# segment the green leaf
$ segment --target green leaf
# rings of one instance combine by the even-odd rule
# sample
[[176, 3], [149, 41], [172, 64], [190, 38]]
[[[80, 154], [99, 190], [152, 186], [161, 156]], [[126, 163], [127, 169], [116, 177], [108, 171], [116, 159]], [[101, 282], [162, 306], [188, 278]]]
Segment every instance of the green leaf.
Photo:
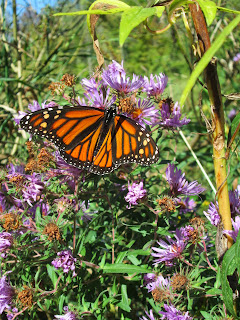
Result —
[[204, 311], [200, 311], [200, 312], [204, 318], [205, 319], [213, 320], [211, 319], [213, 318], [212, 314], [210, 314]]
[[221, 295], [222, 294], [222, 290], [221, 290], [217, 288], [213, 288], [211, 289], [207, 291], [206, 290], [206, 295], [215, 295], [213, 296], [217, 295]]
[[[115, 0], [98, 0], [94, 2], [93, 2], [91, 6], [90, 5], [89, 10], [83, 10], [75, 12], [61, 13], [57, 13], [53, 15], [55, 16], [71, 15], [69, 16], [77, 15], [89, 15], [93, 14], [102, 15], [115, 14], [123, 11], [129, 8], [129, 5], [121, 1]], [[103, 8], [104, 9], [95, 9], [93, 8], [97, 6], [99, 6]]]
[[223, 44], [226, 38], [239, 23], [240, 21], [240, 15], [239, 15], [222, 30], [220, 35], [215, 40], [212, 45], [206, 52], [201, 59], [192, 73], [185, 87], [181, 97], [180, 100], [180, 104], [183, 105], [188, 95], [193, 87], [199, 76], [211, 60], [213, 56]]
[[130, 299], [128, 299], [127, 291], [127, 287], [126, 285], [122, 285], [121, 288], [122, 299], [120, 303], [118, 303], [118, 306], [125, 311], [129, 312], [131, 311], [130, 304]]
[[149, 17], [153, 15], [159, 15], [161, 10], [156, 10], [156, 8], [144, 8], [140, 6], [137, 7], [132, 7], [124, 11], [121, 18], [119, 33], [119, 38], [120, 46], [122, 46], [130, 33], [133, 29]]
[[234, 271], [237, 267], [237, 264], [235, 254], [235, 245], [233, 245], [225, 254], [223, 259], [222, 266], [221, 278], [222, 286], [222, 290], [223, 300], [229, 312], [235, 317], [236, 315], [233, 305], [233, 293], [231, 288], [230, 287], [227, 277], [228, 275], [232, 275]]
[[124, 252], [120, 252], [117, 257], [115, 263], [118, 264], [122, 262], [126, 255], [127, 255], [128, 251], [122, 251]]
[[165, 9], [165, 7], [163, 6], [158, 6], [154, 7], [156, 11], [155, 14], [156, 16], [160, 18], [162, 15]]
[[127, 9], [119, 8], [113, 8], [111, 9], [106, 10], [108, 11], [98, 9], [96, 10], [84, 10], [75, 12], [61, 13], [57, 13], [53, 15], [55, 16], [67, 16], [82, 15], [93, 14], [102, 15], [115, 14], [123, 11]]
[[47, 270], [49, 277], [51, 280], [53, 284], [54, 289], [58, 278], [56, 273], [54, 267], [48, 264], [46, 267], [47, 267]]
[[58, 307], [61, 314], [63, 311], [63, 307], [65, 300], [66, 299], [64, 294], [62, 294], [59, 299], [58, 302]]
[[231, 130], [230, 128], [231, 136], [232, 137], [237, 128], [238, 124], [239, 126], [240, 120], [240, 113], [238, 113], [234, 118], [231, 124]]
[[203, 12], [208, 26], [212, 23], [216, 15], [217, 10], [217, 6], [216, 5], [213, 1], [207, 0], [197, 0], [197, 1]]
[[137, 265], [141, 264], [141, 260], [137, 259], [135, 256], [130, 254], [129, 256], [128, 254], [128, 258], [133, 265]]
[[240, 14], [240, 11], [234, 10], [227, 8], [217, 6], [217, 9], [221, 11], [227, 12], [235, 14]]
[[102, 269], [104, 273], [118, 273], [122, 274], [127, 273], [127, 274], [138, 273], [148, 273], [152, 271], [150, 270], [142, 267], [131, 265], [126, 264], [122, 264], [118, 263], [120, 264], [116, 264], [110, 265], [112, 264], [106, 264]]

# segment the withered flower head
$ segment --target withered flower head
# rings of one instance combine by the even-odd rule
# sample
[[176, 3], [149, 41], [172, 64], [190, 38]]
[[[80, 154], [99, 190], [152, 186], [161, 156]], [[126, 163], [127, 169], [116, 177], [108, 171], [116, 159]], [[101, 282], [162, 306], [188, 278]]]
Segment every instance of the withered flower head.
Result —
[[69, 87], [73, 87], [75, 85], [76, 81], [76, 77], [73, 75], [68, 74], [64, 74], [62, 77], [61, 81], [67, 86]]
[[12, 213], [8, 213], [4, 215], [2, 219], [3, 223], [3, 228], [8, 231], [9, 230], [15, 230], [19, 228], [20, 224], [19, 218], [17, 214]]
[[189, 280], [185, 275], [179, 274], [175, 274], [171, 279], [171, 286], [173, 291], [179, 291], [185, 289], [187, 289], [189, 285]]
[[[53, 156], [45, 149], [47, 148], [41, 148], [36, 160], [32, 158], [29, 161], [25, 167], [25, 171], [36, 172], [42, 172], [40, 173], [47, 171], [51, 162], [53, 162]], [[36, 159], [36, 156], [35, 157]]]
[[161, 199], [158, 199], [157, 202], [161, 208], [162, 210], [163, 211], [174, 212], [176, 209], [175, 203], [173, 199], [171, 197], [165, 196]]
[[151, 292], [153, 297], [154, 301], [159, 302], [166, 301], [164, 302], [168, 301], [171, 301], [172, 299], [171, 292], [169, 290], [165, 290], [160, 288], [156, 288]]
[[24, 288], [25, 289], [20, 292], [19, 292], [17, 296], [17, 300], [20, 301], [21, 304], [25, 307], [31, 308], [31, 307], [33, 304], [33, 294], [32, 289], [28, 288], [30, 287], [24, 286], [23, 286]]
[[60, 241], [61, 239], [61, 235], [59, 227], [54, 223], [53, 222], [49, 222], [45, 227], [43, 233], [44, 234], [48, 235], [48, 240], [53, 241], [53, 240], [57, 240]]
[[25, 182], [25, 178], [24, 175], [16, 173], [16, 174], [9, 176], [9, 182], [15, 185], [16, 186], [16, 190], [18, 190], [22, 187], [24, 182]]
[[62, 95], [64, 91], [65, 85], [64, 83], [58, 82], [53, 82], [49, 85], [48, 89], [51, 90], [51, 94], [54, 96], [55, 95]]
[[136, 102], [135, 95], [133, 96], [131, 96], [120, 99], [120, 101], [118, 107], [119, 112], [123, 113], [127, 113], [130, 114], [134, 112], [136, 106]]

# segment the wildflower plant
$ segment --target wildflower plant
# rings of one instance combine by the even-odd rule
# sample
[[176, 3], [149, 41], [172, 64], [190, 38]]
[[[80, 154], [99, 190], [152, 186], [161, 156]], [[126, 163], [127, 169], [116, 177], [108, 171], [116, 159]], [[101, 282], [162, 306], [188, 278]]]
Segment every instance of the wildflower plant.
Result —
[[[179, 101], [174, 101], [168, 91], [168, 82], [171, 77], [164, 69], [151, 75], [130, 73], [125, 66], [125, 61], [118, 60], [100, 67], [94, 76], [80, 79], [69, 73], [64, 74], [59, 81], [50, 84], [49, 89], [52, 95], [43, 102], [34, 101], [13, 117], [17, 127], [22, 118], [32, 112], [44, 110], [45, 120], [49, 117], [48, 111], [55, 107], [61, 110], [66, 106], [96, 108], [105, 112], [114, 106], [116, 112], [129, 118], [151, 134], [159, 149], [160, 161], [147, 167], [126, 162], [109, 174], [98, 176], [65, 161], [53, 143], [31, 135], [25, 136], [19, 131], [21, 142], [27, 145], [20, 157], [12, 158], [1, 172], [0, 187], [0, 253], [1, 257], [0, 294], [0, 313], [9, 319], [97, 319], [185, 320], [198, 319], [227, 319], [229, 315], [237, 318], [233, 290], [239, 292], [235, 269], [239, 270], [240, 187], [237, 180], [231, 192], [227, 186], [226, 159], [234, 140], [230, 137], [227, 153], [219, 140], [220, 135], [224, 141], [222, 104], [215, 106], [217, 92], [213, 90], [217, 76], [211, 77], [208, 68], [205, 75], [214, 119], [212, 128], [213, 146], [213, 163], [216, 175], [216, 191], [199, 160], [183, 133], [192, 125], [192, 114], [182, 107], [187, 98], [184, 94]], [[122, 12], [122, 24], [125, 18], [124, 12], [137, 20], [136, 7], [131, 7], [119, 1], [113, 1], [115, 10]], [[108, 2], [102, 7], [98, 1], [89, 8], [105, 14], [112, 9]], [[197, 34], [202, 34], [197, 22], [196, 3], [189, 5]], [[154, 5], [145, 9], [149, 16], [162, 14], [160, 7]], [[175, 7], [169, 6], [171, 25], [176, 22]], [[208, 25], [210, 18], [203, 3], [199, 1], [200, 13], [204, 12]], [[233, 119], [234, 130], [232, 137], [236, 137], [239, 126]], [[205, 19], [202, 15], [203, 32], [208, 33]], [[88, 21], [92, 33], [96, 27], [89, 17]], [[235, 287], [227, 281], [230, 275], [235, 279]], [[180, 137], [184, 140], [190, 151], [180, 144]], [[125, 27], [129, 34], [132, 24], [127, 25], [125, 20]], [[101, 55], [94, 42], [99, 62]], [[217, 233], [217, 256], [214, 246]], [[189, 27], [184, 13], [184, 26]], [[200, 58], [204, 53], [204, 48], [200, 47]], [[123, 146], [127, 139], [127, 134], [123, 139]], [[144, 25], [150, 30], [147, 20]], [[190, 91], [191, 81], [186, 90]], [[234, 241], [234, 245], [225, 253]], [[205, 67], [210, 61], [205, 60]], [[239, 60], [235, 57], [234, 64]]]

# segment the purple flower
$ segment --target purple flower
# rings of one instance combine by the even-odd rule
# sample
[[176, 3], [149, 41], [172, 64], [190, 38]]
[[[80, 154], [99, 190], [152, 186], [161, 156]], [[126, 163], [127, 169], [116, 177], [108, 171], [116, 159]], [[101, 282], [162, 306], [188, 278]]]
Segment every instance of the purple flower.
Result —
[[13, 242], [13, 238], [11, 234], [7, 232], [1, 232], [0, 235], [0, 252], [2, 252], [6, 250], [7, 249], [12, 246]]
[[11, 303], [14, 295], [14, 290], [8, 282], [7, 283], [6, 276], [2, 276], [4, 277], [0, 278], [0, 314], [2, 314], [5, 309], [10, 308]]
[[0, 213], [4, 212], [6, 209], [7, 204], [6, 202], [6, 198], [4, 194], [5, 193], [0, 192]]
[[170, 279], [168, 278], [165, 279], [161, 274], [160, 276], [156, 277], [154, 281], [150, 282], [146, 285], [146, 287], [148, 290], [148, 292], [151, 292], [157, 288], [161, 290], [168, 291], [170, 290]]
[[77, 320], [75, 313], [71, 311], [68, 312], [64, 315], [55, 315], [55, 318], [61, 320]]
[[145, 127], [145, 124], [152, 126], [153, 126], [157, 123], [159, 115], [159, 113], [154, 104], [149, 100], [145, 99], [141, 100], [140, 97], [137, 102], [137, 104], [132, 113], [127, 113], [127, 116], [133, 119], [141, 125]]
[[57, 269], [62, 268], [64, 273], [68, 273], [70, 270], [73, 271], [73, 276], [76, 276], [75, 269], [75, 263], [77, 260], [77, 259], [73, 257], [71, 252], [69, 251], [71, 250], [66, 250], [62, 251], [57, 253], [57, 254], [59, 257], [52, 261], [52, 265]]
[[95, 91], [93, 90], [98, 89], [99, 85], [100, 84], [96, 82], [95, 78], [89, 78], [91, 79], [83, 78], [81, 82], [83, 88], [88, 92]]
[[240, 197], [240, 185], [238, 185], [235, 191], [237, 192], [239, 197]]
[[75, 101], [76, 104], [82, 106], [88, 106], [88, 104], [85, 100], [84, 98], [81, 98], [78, 96]]
[[237, 237], [240, 227], [240, 217], [238, 216], [236, 216], [235, 218], [235, 222], [232, 218], [232, 223], [234, 230], [224, 230], [224, 232], [222, 233], [229, 235], [235, 242], [237, 238]]
[[108, 70], [113, 74], [120, 74], [118, 73], [124, 74], [126, 73], [123, 67], [123, 60], [120, 65], [119, 63], [118, 63], [114, 60], [112, 60], [112, 64], [108, 65]]
[[87, 99], [89, 100], [89, 104], [93, 106], [98, 108], [105, 109], [111, 106], [116, 100], [116, 96], [111, 97], [111, 100], [109, 95], [110, 93], [110, 88], [107, 89], [105, 94], [100, 88], [98, 89], [94, 89], [84, 94]]
[[150, 96], [155, 97], [158, 101], [160, 96], [161, 95], [166, 87], [168, 81], [168, 77], [166, 76], [162, 73], [161, 73], [158, 75], [160, 76], [151, 74], [149, 79], [145, 75], [144, 78], [143, 91], [147, 92], [148, 96]]
[[40, 201], [36, 203], [36, 204], [29, 208], [27, 212], [33, 217], [31, 218], [35, 218], [35, 216], [37, 208], [40, 208], [40, 213], [41, 211], [42, 216], [47, 216], [49, 213], [50, 208], [49, 205], [41, 200]]
[[177, 228], [175, 236], [176, 240], [175, 242], [170, 236], [166, 236], [166, 238], [169, 243], [169, 244], [162, 240], [157, 241], [158, 245], [162, 248], [158, 248], [154, 247], [151, 249], [157, 253], [152, 253], [150, 254], [157, 259], [154, 260], [154, 264], [157, 264], [161, 262], [165, 262], [166, 265], [170, 266], [174, 265], [172, 261], [176, 258], [179, 258], [181, 255], [186, 246], [186, 242], [184, 240], [183, 236], [180, 231]]
[[148, 317], [147, 319], [144, 315], [142, 318], [138, 318], [141, 320], [155, 320], [155, 316], [154, 318], [152, 310], [151, 308], [150, 313], [149, 315], [146, 310], [145, 312]]
[[234, 108], [230, 110], [228, 114], [229, 119], [232, 121], [236, 115], [237, 113], [236, 108], [235, 110]]
[[168, 103], [163, 103], [161, 108], [160, 111], [160, 120], [158, 123], [159, 125], [163, 127], [170, 128], [173, 130], [178, 127], [182, 127], [184, 125], [188, 124], [191, 120], [184, 117], [184, 118], [180, 120], [180, 119], [182, 116], [180, 106], [178, 102], [177, 101], [174, 105], [172, 112], [171, 109]]
[[220, 215], [219, 214], [219, 210], [218, 203], [214, 204], [215, 203], [211, 202], [207, 211], [208, 212], [203, 212], [206, 217], [211, 223], [212, 225], [217, 226], [221, 221]]
[[[6, 315], [8, 320], [12, 320], [14, 316], [18, 311], [19, 310], [15, 307], [10, 311], [9, 309], [8, 312]], [[16, 320], [20, 318], [16, 317], [15, 320], [16, 318]]]
[[181, 233], [185, 241], [188, 241], [191, 237], [194, 231], [195, 231], [194, 227], [193, 227], [189, 225], [188, 226], [182, 227], [180, 230]]
[[148, 274], [144, 274], [143, 283], [145, 287], [148, 283], [154, 282], [157, 278], [156, 274], [152, 273], [146, 273]]
[[40, 180], [38, 175], [35, 172], [31, 175], [27, 175], [28, 182], [24, 189], [23, 190], [23, 199], [31, 206], [32, 206], [32, 202], [36, 202], [41, 195], [44, 188], [44, 183]]
[[70, 188], [74, 189], [75, 185], [75, 180], [76, 182], [83, 171], [78, 168], [71, 165], [66, 162], [65, 161], [60, 155], [60, 154], [57, 150], [54, 154], [57, 169], [50, 169], [47, 174], [48, 179], [49, 178], [57, 176], [61, 176], [60, 179], [61, 179], [61, 183], [65, 183], [66, 182], [69, 184]]
[[109, 65], [107, 69], [103, 70], [102, 77], [103, 83], [104, 85], [108, 85], [113, 89], [114, 89], [119, 92], [124, 94], [136, 91], [141, 88], [144, 82], [144, 80], [140, 75], [140, 77], [133, 74], [133, 78], [131, 81], [129, 77], [127, 77], [125, 72], [122, 66], [113, 61], [113, 65]]
[[172, 320], [189, 320], [194, 319], [188, 315], [188, 313], [187, 311], [184, 315], [172, 305], [170, 305], [164, 304], [165, 312], [162, 311], [158, 312], [162, 315], [161, 319]]
[[26, 112], [20, 111], [16, 114], [18, 115], [13, 119], [16, 124], [19, 125], [20, 125], [20, 120], [28, 113]]
[[188, 196], [187, 198], [183, 199], [176, 198], [174, 199], [176, 203], [177, 204], [175, 205], [180, 207], [178, 208], [180, 213], [183, 213], [192, 212], [193, 210], [196, 206], [196, 202], [192, 199], [191, 200]]
[[128, 203], [129, 201], [129, 206], [126, 207], [129, 209], [131, 208], [131, 205], [136, 205], [138, 204], [138, 200], [143, 198], [146, 196], [147, 192], [143, 187], [143, 183], [142, 180], [139, 184], [134, 182], [131, 186], [129, 183], [128, 188], [128, 192], [126, 196], [125, 195], [125, 199]]
[[235, 55], [233, 59], [234, 62], [238, 62], [240, 59], [240, 53], [237, 53], [236, 57]]
[[25, 170], [24, 165], [13, 165], [11, 162], [8, 167], [8, 173], [7, 177], [9, 178], [13, 176], [17, 176], [18, 174], [25, 175]]
[[229, 195], [230, 207], [232, 217], [237, 216], [235, 215], [240, 215], [240, 199], [239, 194], [237, 190], [233, 190], [235, 191], [229, 191]]
[[189, 183], [185, 178], [185, 173], [182, 173], [181, 170], [176, 168], [174, 164], [169, 164], [166, 170], [166, 177], [170, 187], [171, 194], [175, 197], [181, 194], [190, 195], [196, 195], [201, 193], [206, 190], [196, 181], [194, 181]]

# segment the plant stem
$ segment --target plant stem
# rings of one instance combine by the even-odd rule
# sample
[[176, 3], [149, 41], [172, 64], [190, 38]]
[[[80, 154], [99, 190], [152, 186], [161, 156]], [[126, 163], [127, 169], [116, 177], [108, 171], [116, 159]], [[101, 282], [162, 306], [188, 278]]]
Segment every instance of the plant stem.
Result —
[[[212, 113], [212, 126], [213, 132], [212, 136], [213, 140], [213, 161], [214, 165], [217, 190], [217, 197], [219, 205], [219, 211], [222, 221], [224, 229], [228, 230], [232, 229], [230, 205], [227, 182], [227, 176], [225, 152], [224, 112], [222, 103], [220, 86], [217, 73], [216, 62], [213, 58], [206, 68], [204, 73], [210, 100]], [[210, 39], [205, 19], [200, 7], [195, 4], [190, 4], [189, 6], [198, 38], [202, 56], [211, 46]], [[232, 246], [232, 239], [228, 236], [228, 247]]]

